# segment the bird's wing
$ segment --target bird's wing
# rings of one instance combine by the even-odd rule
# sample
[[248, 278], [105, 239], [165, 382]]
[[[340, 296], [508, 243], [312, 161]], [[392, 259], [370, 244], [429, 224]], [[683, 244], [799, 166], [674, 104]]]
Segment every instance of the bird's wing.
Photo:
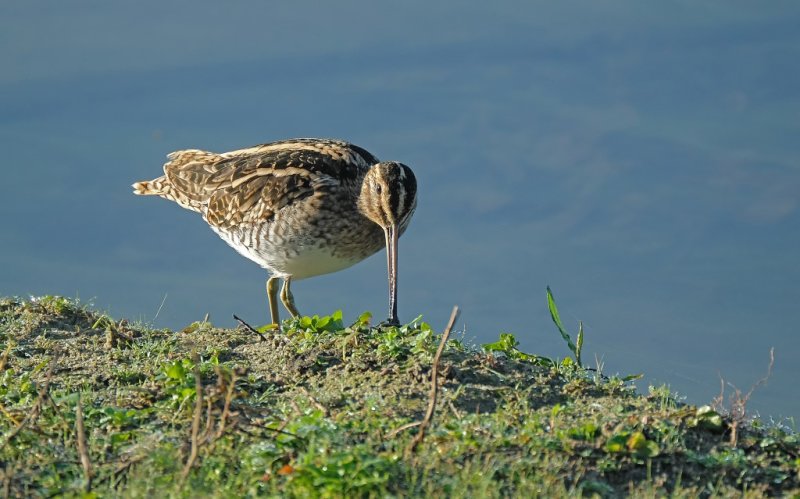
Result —
[[298, 139], [267, 144], [221, 154], [192, 150], [173, 153], [164, 168], [167, 177], [175, 190], [190, 203], [204, 206], [203, 213], [209, 224], [221, 228], [270, 220], [280, 210], [325, 189], [343, 182], [353, 181], [377, 159], [361, 149], [343, 142], [312, 139]]

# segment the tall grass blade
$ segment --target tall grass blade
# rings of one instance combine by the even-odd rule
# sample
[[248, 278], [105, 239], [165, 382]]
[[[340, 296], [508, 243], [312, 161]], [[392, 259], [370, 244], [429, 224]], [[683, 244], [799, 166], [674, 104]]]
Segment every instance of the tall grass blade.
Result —
[[[555, 301], [551, 290], [549, 286], [547, 286], [547, 301], [552, 320], [557, 327], [562, 337], [575, 356], [576, 362], [580, 365], [582, 365], [580, 359], [580, 350], [572, 340], [568, 333], [566, 331], [561, 321]], [[582, 347], [583, 340], [582, 333], [582, 325], [579, 334], [579, 341]]]

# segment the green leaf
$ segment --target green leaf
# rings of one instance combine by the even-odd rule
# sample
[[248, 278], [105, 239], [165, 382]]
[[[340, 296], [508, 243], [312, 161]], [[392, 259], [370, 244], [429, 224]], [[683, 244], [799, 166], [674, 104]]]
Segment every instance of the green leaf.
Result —
[[173, 361], [175, 362], [168, 363], [164, 370], [165, 375], [170, 379], [181, 380], [185, 377], [186, 371], [181, 361]]
[[373, 316], [372, 312], [366, 311], [359, 316], [357, 322], [361, 325], [366, 326], [370, 323]]
[[642, 432], [633, 432], [627, 440], [626, 445], [629, 451], [633, 451], [637, 450], [641, 448], [646, 444], [647, 440]]
[[275, 330], [276, 329], [276, 325], [271, 323], [270, 324], [266, 324], [261, 326], [255, 329], [260, 333], [267, 333]]
[[556, 365], [554, 361], [546, 357], [525, 353], [516, 348], [519, 343], [513, 334], [509, 333], [500, 333], [498, 341], [481, 345], [484, 351], [491, 352], [498, 352], [502, 353], [511, 359], [529, 362], [542, 366], [551, 366]]
[[105, 315], [98, 318], [98, 320], [92, 325], [92, 329], [104, 329], [110, 326], [110, 319]]
[[548, 285], [546, 289], [548, 307], [552, 320], [557, 327], [562, 337], [575, 356], [577, 363], [581, 366], [580, 352], [583, 342], [583, 330], [582, 323], [579, 323], [579, 327], [578, 340], [580, 347], [573, 342], [570, 336], [566, 331], [560, 318], [558, 310], [551, 290]]
[[658, 445], [652, 441], [648, 441], [644, 434], [641, 432], [634, 432], [627, 440], [626, 445], [629, 451], [637, 455], [644, 457], [653, 457], [659, 454], [659, 450]]
[[344, 329], [343, 314], [341, 310], [337, 310], [332, 313], [330, 317], [330, 322], [328, 323], [327, 330], [331, 332], [334, 332], [339, 330]]
[[195, 321], [181, 330], [180, 332], [186, 334], [188, 334], [193, 333], [199, 329], [201, 323], [197, 321]]
[[112, 444], [116, 444], [125, 443], [131, 441], [133, 437], [133, 432], [129, 431], [123, 432], [115, 432], [110, 435]]
[[36, 367], [32, 370], [31, 374], [35, 374], [41, 371], [46, 367], [47, 367], [50, 362], [50, 359], [46, 359], [35, 366]]
[[648, 440], [644, 448], [638, 451], [637, 454], [644, 457], [654, 457], [658, 455], [660, 451], [658, 444], [652, 440]]
[[412, 327], [416, 327], [416, 324], [420, 322], [422, 320], [423, 316], [424, 315], [420, 314], [411, 321], [406, 324], [407, 325]]
[[599, 427], [593, 423], [589, 422], [579, 427], [569, 429], [567, 432], [568, 436], [573, 439], [578, 440], [590, 441], [594, 439], [599, 435], [600, 431]]
[[629, 435], [626, 431], [613, 436], [606, 442], [605, 449], [607, 452], [614, 453], [618, 453], [626, 451], [626, 443], [628, 439]]
[[508, 353], [515, 348], [519, 344], [514, 335], [510, 333], [500, 333], [498, 341], [491, 343], [483, 344], [482, 348], [487, 351], [495, 351], [504, 353]]
[[724, 421], [721, 415], [715, 411], [709, 405], [705, 405], [698, 408], [695, 413], [695, 417], [690, 422], [690, 426], [696, 426], [715, 432], [722, 432], [724, 429]]
[[548, 285], [546, 289], [548, 307], [553, 321], [557, 327], [563, 339], [567, 342], [570, 349], [573, 353], [576, 351], [576, 347], [568, 333], [566, 331], [561, 321], [557, 307], [551, 290]]

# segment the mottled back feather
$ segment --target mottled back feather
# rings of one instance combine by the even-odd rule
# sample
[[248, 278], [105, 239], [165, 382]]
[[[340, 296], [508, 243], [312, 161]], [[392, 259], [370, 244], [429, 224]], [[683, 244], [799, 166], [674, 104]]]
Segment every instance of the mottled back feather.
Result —
[[354, 185], [378, 159], [361, 148], [342, 141], [311, 139], [296, 139], [271, 143], [222, 154], [196, 150], [178, 151], [169, 155], [170, 161], [164, 165], [165, 175], [171, 187], [169, 195], [184, 206], [201, 212], [209, 224], [224, 229], [243, 224], [252, 224], [271, 220], [276, 212], [299, 201], [341, 184]]

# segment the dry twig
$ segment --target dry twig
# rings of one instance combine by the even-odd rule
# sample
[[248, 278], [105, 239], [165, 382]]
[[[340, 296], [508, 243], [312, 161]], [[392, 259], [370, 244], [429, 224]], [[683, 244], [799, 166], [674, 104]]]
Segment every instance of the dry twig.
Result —
[[[258, 429], [260, 431], [269, 432], [288, 436], [304, 442], [308, 440], [305, 437], [283, 430], [288, 424], [290, 420], [285, 420], [281, 422], [278, 428], [271, 428], [255, 422], [251, 421], [246, 421], [244, 424], [247, 426]], [[249, 435], [253, 435], [256, 434], [241, 427], [239, 429], [243, 432]]]
[[296, 401], [293, 399], [289, 401], [292, 408], [295, 414], [299, 417], [303, 416], [303, 412], [300, 408]]
[[11, 497], [11, 485], [12, 479], [16, 472], [17, 464], [14, 462], [8, 465], [5, 469], [3, 475], [3, 482], [2, 495], [3, 499], [7, 499]]
[[731, 397], [730, 408], [732, 420], [730, 442], [731, 446], [736, 446], [738, 439], [738, 427], [746, 421], [747, 407], [750, 398], [756, 389], [765, 384], [771, 376], [774, 365], [774, 347], [770, 349], [770, 359], [767, 374], [752, 385], [749, 391], [743, 395], [739, 389], [732, 385], [734, 389], [734, 393]]
[[75, 425], [76, 429], [78, 450], [82, 467], [86, 481], [85, 490], [87, 493], [91, 491], [92, 480], [93, 476], [92, 465], [88, 451], [87, 440], [84, 425], [81, 397], [79, 392], [76, 410], [76, 421]]
[[385, 438], [388, 439], [392, 438], [402, 431], [415, 427], [419, 426], [423, 423], [420, 421], [413, 421], [415, 422], [408, 423], [396, 428], [388, 433]]
[[18, 426], [21, 424], [14, 415], [10, 412], [1, 404], [0, 405], [0, 412], [16, 426]]
[[105, 325], [104, 329], [106, 336], [105, 348], [110, 349], [117, 348], [121, 340], [125, 345], [129, 345], [133, 343], [134, 339], [130, 336], [124, 333], [123, 331], [128, 325], [127, 320], [122, 319], [118, 322], [116, 322], [105, 316], [94, 322], [93, 329], [101, 328]]
[[316, 408], [322, 412], [326, 418], [329, 414], [328, 409], [312, 396], [310, 392], [303, 386], [300, 386], [299, 389], [309, 400]]
[[738, 440], [738, 430], [740, 425], [746, 422], [747, 410], [747, 405], [755, 390], [766, 384], [771, 376], [774, 365], [774, 347], [770, 349], [770, 359], [768, 367], [767, 374], [753, 384], [747, 393], [743, 393], [740, 389], [733, 384], [725, 381], [723, 377], [719, 374], [721, 388], [720, 389], [720, 394], [712, 400], [711, 406], [720, 411], [725, 411], [725, 388], [726, 384], [733, 389], [733, 393], [728, 396], [728, 406], [727, 411], [731, 420], [730, 425], [730, 445], [736, 447]]
[[406, 457], [413, 453], [417, 446], [424, 438], [426, 430], [430, 424], [434, 414], [438, 390], [438, 372], [439, 362], [448, 338], [457, 318], [459, 311], [458, 306], [454, 306], [448, 323], [444, 331], [438, 348], [433, 360], [431, 375], [431, 387], [428, 407], [425, 415], [419, 426], [419, 430], [417, 434], [405, 450]]
[[451, 410], [457, 419], [460, 420], [462, 419], [462, 416], [460, 412], [455, 406], [452, 401], [453, 400], [448, 400], [448, 404]]
[[47, 373], [40, 389], [36, 400], [31, 410], [21, 423], [8, 434], [0, 446], [1, 450], [26, 427], [31, 424], [35, 423], [41, 412], [43, 403], [47, 397], [50, 384], [56, 363], [56, 355], [51, 358]]
[[206, 423], [205, 428], [199, 440], [201, 445], [205, 444], [211, 440], [211, 432], [213, 421], [212, 414], [213, 406], [213, 402], [212, 398], [208, 398], [205, 400], [206, 404]]
[[[219, 421], [217, 430], [213, 437], [212, 441], [218, 440], [223, 434], [226, 428], [227, 422], [230, 415], [230, 408], [234, 393], [235, 386], [238, 379], [236, 372], [232, 370], [231, 374], [231, 378], [227, 387], [225, 397], [223, 408]], [[219, 379], [222, 380], [223, 378], [221, 370], [217, 367], [215, 367]]]
[[196, 392], [196, 396], [191, 435], [191, 446], [190, 453], [181, 475], [181, 485], [184, 483], [193, 466], [198, 454], [200, 442], [199, 441], [199, 433], [202, 415], [203, 397], [203, 390], [202, 381], [199, 368], [200, 362], [199, 356], [196, 353], [193, 357]]
[[143, 454], [131, 458], [122, 462], [114, 471], [112, 476], [109, 478], [112, 489], [116, 489], [126, 478], [126, 474], [132, 466], [144, 460], [147, 456]]
[[9, 341], [5, 350], [0, 358], [0, 372], [5, 371], [5, 369], [8, 359], [12, 346], [13, 342]]
[[254, 328], [242, 319], [235, 314], [233, 314], [233, 318], [238, 322], [246, 329], [251, 332], [259, 336], [261, 342], [266, 341], [265, 335]]

